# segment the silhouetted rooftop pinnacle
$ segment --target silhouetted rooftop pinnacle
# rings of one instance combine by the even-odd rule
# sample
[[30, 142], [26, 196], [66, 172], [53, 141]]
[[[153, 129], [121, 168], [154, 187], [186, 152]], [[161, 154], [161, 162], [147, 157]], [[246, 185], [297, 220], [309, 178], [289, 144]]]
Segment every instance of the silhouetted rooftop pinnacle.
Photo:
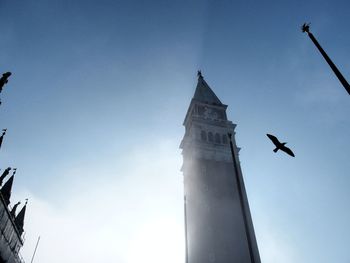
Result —
[[8, 167], [8, 168], [4, 170], [4, 171], [0, 177], [0, 186], [1, 186], [3, 181], [9, 173], [11, 169], [11, 167]]
[[12, 212], [10, 212], [14, 219], [15, 217], [16, 210], [18, 206], [21, 202], [20, 201], [16, 203], [13, 207], [11, 211]]
[[9, 179], [4, 185], [1, 189], [0, 191], [7, 206], [8, 205], [10, 204], [10, 200], [12, 188], [14, 176], [13, 174]]
[[21, 236], [23, 232], [24, 221], [26, 209], [27, 204], [28, 200], [27, 198], [26, 201], [26, 202], [24, 206], [18, 214], [15, 219], [15, 223], [20, 234]]
[[193, 99], [198, 101], [214, 105], [223, 105], [219, 99], [212, 90], [206, 82], [203, 77], [201, 71], [198, 71], [197, 75], [198, 77], [198, 81]]

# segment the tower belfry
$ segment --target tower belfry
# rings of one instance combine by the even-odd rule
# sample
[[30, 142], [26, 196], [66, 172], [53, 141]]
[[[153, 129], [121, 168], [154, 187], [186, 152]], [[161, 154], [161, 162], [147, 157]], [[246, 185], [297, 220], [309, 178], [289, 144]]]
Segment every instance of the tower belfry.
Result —
[[[238, 158], [238, 149], [235, 142], [234, 131], [236, 125], [227, 119], [226, 111], [227, 105], [223, 104], [208, 85], [199, 70], [197, 85], [183, 124], [185, 128], [185, 134], [180, 146], [182, 148], [184, 184], [186, 240], [186, 263], [260, 263], [260, 259], [242, 175]], [[232, 139], [235, 157], [232, 158], [229, 141], [228, 133], [233, 134]]]

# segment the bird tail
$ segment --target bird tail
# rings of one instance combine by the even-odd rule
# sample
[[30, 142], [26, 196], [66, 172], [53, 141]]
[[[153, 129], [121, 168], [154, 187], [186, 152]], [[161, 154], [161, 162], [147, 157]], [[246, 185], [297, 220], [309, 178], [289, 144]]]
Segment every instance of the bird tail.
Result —
[[273, 151], [276, 153], [279, 149], [277, 148], [276, 147]]

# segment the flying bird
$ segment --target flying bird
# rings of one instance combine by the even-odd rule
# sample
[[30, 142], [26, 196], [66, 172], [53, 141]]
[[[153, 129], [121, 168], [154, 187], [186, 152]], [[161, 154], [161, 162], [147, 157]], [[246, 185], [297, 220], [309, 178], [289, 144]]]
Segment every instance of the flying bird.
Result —
[[276, 152], [279, 150], [283, 151], [293, 157], [295, 157], [295, 156], [291, 149], [285, 146], [286, 142], [282, 143], [277, 139], [278, 138], [270, 134], [266, 134], [267, 136], [273, 143], [276, 147], [273, 151]]

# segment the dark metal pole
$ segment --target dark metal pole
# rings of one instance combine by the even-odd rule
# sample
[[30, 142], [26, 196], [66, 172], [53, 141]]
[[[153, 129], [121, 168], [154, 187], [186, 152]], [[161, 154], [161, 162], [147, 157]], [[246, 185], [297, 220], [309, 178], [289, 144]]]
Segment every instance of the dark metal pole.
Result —
[[36, 251], [40, 240], [40, 236], [39, 236], [37, 241], [35, 249], [31, 260], [31, 263], [33, 262]]
[[307, 33], [310, 38], [329, 65], [337, 77], [344, 87], [350, 96], [350, 86], [346, 79], [343, 76], [336, 66], [329, 57], [318, 42], [314, 36], [309, 30], [309, 24], [304, 24], [302, 27], [302, 31]]
[[244, 206], [244, 202], [242, 188], [242, 184], [240, 179], [238, 170], [236, 160], [234, 149], [232, 141], [232, 134], [228, 133], [229, 138], [230, 142], [230, 146], [232, 157], [235, 176], [237, 183], [239, 196], [241, 209], [242, 210], [243, 218], [245, 229], [246, 236], [248, 244], [249, 252], [251, 260], [252, 263], [255, 263], [255, 259], [253, 251], [251, 238], [247, 220], [246, 210]]
[[186, 253], [185, 255], [186, 261], [184, 262], [188, 263], [188, 246], [187, 229], [187, 200], [185, 195], [184, 198], [184, 208], [185, 224], [185, 247], [186, 245], [185, 250], [186, 248], [185, 253]]

